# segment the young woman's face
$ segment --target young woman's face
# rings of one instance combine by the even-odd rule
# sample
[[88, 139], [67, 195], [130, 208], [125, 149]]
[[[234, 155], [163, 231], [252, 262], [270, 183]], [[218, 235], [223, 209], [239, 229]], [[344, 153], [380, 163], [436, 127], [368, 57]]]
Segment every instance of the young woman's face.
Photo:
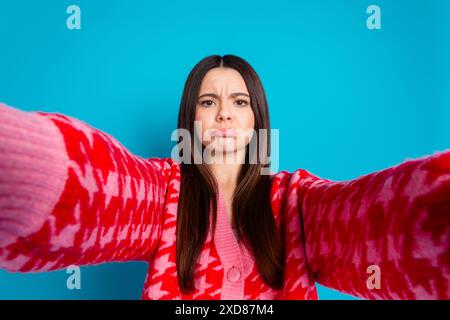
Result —
[[[234, 152], [244, 149], [246, 145], [250, 142], [255, 124], [254, 114], [250, 102], [250, 97], [244, 80], [238, 71], [231, 68], [218, 67], [208, 71], [202, 81], [196, 108], [195, 121], [200, 121], [202, 144], [212, 150], [226, 152]], [[196, 130], [199, 137], [200, 137], [198, 130]]]

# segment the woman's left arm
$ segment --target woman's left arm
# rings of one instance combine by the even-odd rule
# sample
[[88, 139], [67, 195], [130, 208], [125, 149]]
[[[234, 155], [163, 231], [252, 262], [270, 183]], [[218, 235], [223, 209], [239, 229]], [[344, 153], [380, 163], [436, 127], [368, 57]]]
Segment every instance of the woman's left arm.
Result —
[[309, 270], [317, 282], [334, 289], [364, 298], [389, 299], [450, 299], [450, 150], [425, 157], [406, 161], [398, 165], [348, 181], [338, 182], [319, 178], [302, 169], [298, 187], [300, 216], [304, 231], [305, 252]]

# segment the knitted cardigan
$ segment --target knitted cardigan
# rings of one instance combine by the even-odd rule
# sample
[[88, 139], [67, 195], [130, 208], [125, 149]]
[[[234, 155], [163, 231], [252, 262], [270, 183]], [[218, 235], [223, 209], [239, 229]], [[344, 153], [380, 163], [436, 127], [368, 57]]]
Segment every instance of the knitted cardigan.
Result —
[[[0, 268], [13, 272], [38, 272], [62, 269], [72, 265], [88, 265], [136, 260], [147, 261], [148, 270], [141, 299], [317, 299], [316, 282], [343, 292], [367, 299], [449, 299], [450, 173], [450, 150], [415, 159], [347, 181], [333, 181], [320, 178], [303, 169], [292, 172], [282, 171], [272, 175], [271, 204], [277, 228], [284, 227], [285, 265], [284, 284], [282, 290], [274, 290], [262, 280], [251, 253], [236, 240], [227, 218], [223, 195], [219, 191], [217, 227], [214, 235], [210, 229], [195, 268], [195, 291], [190, 294], [181, 294], [178, 285], [176, 263], [176, 225], [180, 178], [180, 164], [170, 158], [142, 158], [132, 154], [113, 137], [77, 119], [61, 114], [23, 111], [0, 103]], [[380, 283], [374, 286], [372, 282], [375, 275]]]

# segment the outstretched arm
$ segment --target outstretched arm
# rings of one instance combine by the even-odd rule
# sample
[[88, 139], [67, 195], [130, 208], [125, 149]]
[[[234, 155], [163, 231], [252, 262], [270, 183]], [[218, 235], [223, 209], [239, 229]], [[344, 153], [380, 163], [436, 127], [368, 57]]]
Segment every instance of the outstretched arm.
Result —
[[39, 112], [25, 112], [0, 103], [0, 269], [24, 272], [57, 270], [72, 264], [85, 265], [105, 262], [149, 259], [156, 247], [160, 235], [164, 202], [173, 163], [171, 159], [143, 159], [130, 153], [112, 137], [78, 120], [64, 115]]
[[299, 185], [299, 203], [305, 236], [306, 256], [309, 268], [316, 281], [328, 287], [364, 298], [399, 299], [450, 299], [450, 259], [450, 150], [418, 159], [410, 160], [396, 166], [366, 175], [350, 181], [336, 182], [319, 178], [303, 170]]

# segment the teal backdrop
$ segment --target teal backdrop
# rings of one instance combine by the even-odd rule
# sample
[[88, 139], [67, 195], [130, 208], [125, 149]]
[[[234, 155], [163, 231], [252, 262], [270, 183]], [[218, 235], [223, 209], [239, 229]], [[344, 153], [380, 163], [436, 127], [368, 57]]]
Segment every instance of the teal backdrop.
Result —
[[[324, 178], [344, 180], [397, 164], [409, 158], [419, 157], [450, 147], [449, 18], [450, 0], [373, 0], [221, 1], [190, 1], [38, 0], [0, 0], [0, 101], [24, 110], [58, 112], [78, 118], [114, 136], [132, 152], [144, 157], [168, 157], [174, 144], [169, 137], [176, 127], [178, 109], [185, 78], [196, 62], [210, 54], [236, 54], [248, 60], [260, 75], [268, 96], [272, 127], [280, 130], [279, 170], [306, 169]], [[140, 299], [147, 267], [145, 263], [133, 262], [81, 267], [81, 290], [68, 290], [65, 283], [69, 275], [65, 270], [45, 273], [23, 274], [0, 271], [0, 299]], [[81, 30], [68, 30], [66, 7], [77, 4], [81, 10]], [[366, 25], [368, 6], [373, 4], [381, 8], [381, 30], [370, 30]], [[321, 299], [353, 299], [353, 297], [319, 286], [319, 294]]]

